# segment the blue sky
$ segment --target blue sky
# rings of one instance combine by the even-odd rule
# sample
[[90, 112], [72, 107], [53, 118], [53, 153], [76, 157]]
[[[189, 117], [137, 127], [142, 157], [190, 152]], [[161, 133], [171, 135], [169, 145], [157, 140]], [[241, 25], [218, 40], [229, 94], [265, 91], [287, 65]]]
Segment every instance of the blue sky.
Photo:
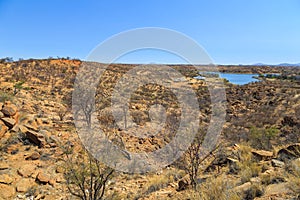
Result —
[[[135, 28], [148, 27], [159, 27], [173, 29], [189, 36], [202, 45], [214, 61], [219, 64], [251, 64], [260, 62], [272, 64], [284, 62], [300, 63], [300, 0], [294, 0], [212, 0], [208, 1], [194, 0], [150, 0], [146, 1], [136, 0], [100, 0], [96, 1], [70, 0], [0, 0], [0, 57], [29, 58], [67, 57], [85, 59], [91, 50], [106, 39], [120, 32]], [[180, 59], [166, 53], [149, 51], [133, 53], [120, 59], [120, 62], [180, 62]]]

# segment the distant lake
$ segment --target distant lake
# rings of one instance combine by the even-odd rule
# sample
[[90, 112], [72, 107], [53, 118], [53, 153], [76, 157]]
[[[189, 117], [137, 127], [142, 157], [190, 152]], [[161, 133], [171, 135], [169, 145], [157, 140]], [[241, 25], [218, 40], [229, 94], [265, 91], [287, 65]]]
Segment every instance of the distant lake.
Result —
[[227, 73], [219, 73], [220, 78], [224, 78], [228, 80], [231, 83], [238, 85], [242, 85], [247, 84], [251, 82], [255, 82], [260, 80], [253, 78], [254, 76], [257, 77], [260, 75], [258, 74], [243, 74]]
[[[253, 78], [254, 77], [258, 77], [259, 74], [247, 74], [229, 73], [222, 73], [210, 72], [206, 72], [203, 74], [210, 75], [217, 75], [221, 78], [223, 78], [227, 79], [230, 83], [238, 85], [242, 85], [247, 84], [251, 82], [255, 82], [260, 80]], [[194, 78], [200, 79], [204, 79], [206, 78], [202, 76], [198, 76]]]

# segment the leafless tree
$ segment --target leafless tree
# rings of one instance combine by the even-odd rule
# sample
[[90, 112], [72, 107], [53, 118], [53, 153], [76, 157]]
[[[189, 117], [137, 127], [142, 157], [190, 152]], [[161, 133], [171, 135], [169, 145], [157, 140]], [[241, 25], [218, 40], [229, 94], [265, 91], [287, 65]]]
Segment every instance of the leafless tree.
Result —
[[78, 155], [69, 148], [66, 148], [64, 153], [65, 157], [64, 162], [65, 160], [65, 171], [64, 175], [66, 182], [68, 190], [72, 195], [77, 197], [83, 200], [100, 200], [104, 199], [106, 188], [108, 182], [111, 178], [113, 176], [114, 170], [110, 168], [103, 165], [85, 150], [79, 153]]

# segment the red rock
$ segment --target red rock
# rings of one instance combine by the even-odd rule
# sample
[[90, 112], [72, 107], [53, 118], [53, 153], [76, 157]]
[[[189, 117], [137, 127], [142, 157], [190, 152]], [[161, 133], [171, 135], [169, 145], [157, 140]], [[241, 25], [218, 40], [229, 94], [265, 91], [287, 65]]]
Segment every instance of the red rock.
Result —
[[50, 177], [46, 174], [43, 172], [39, 172], [36, 178], [36, 180], [40, 182], [40, 183], [44, 183], [45, 184], [49, 182], [50, 181]]
[[33, 131], [29, 130], [26, 133], [26, 137], [32, 142], [40, 147], [44, 147], [46, 145], [46, 141], [43, 134]]
[[11, 102], [7, 101], [6, 103], [5, 101], [4, 107], [3, 105], [2, 111], [4, 114], [4, 115], [8, 116], [12, 116], [16, 114], [17, 110], [17, 107], [13, 104]]
[[12, 177], [7, 174], [3, 174], [1, 175], [0, 176], [0, 183], [7, 184], [11, 184], [13, 182], [13, 178], [10, 178]]
[[13, 199], [13, 198], [16, 194], [15, 188], [11, 186], [3, 184], [0, 184], [0, 199]]
[[32, 179], [31, 179], [23, 178], [25, 179], [21, 179], [16, 185], [16, 188], [17, 192], [24, 192], [28, 191], [29, 188], [32, 187], [33, 183]]
[[39, 153], [35, 151], [35, 152], [32, 153], [32, 154], [25, 158], [25, 160], [38, 160], [40, 158], [40, 154]]
[[27, 178], [25, 177], [30, 177], [34, 172], [36, 168], [37, 167], [33, 164], [24, 164], [26, 165], [22, 165], [18, 171], [17, 171], [19, 175], [22, 175], [20, 176]]
[[4, 125], [8, 126], [9, 128], [13, 128], [13, 127], [16, 123], [16, 121], [14, 119], [5, 117], [5, 118], [0, 119], [6, 124]]
[[0, 137], [1, 139], [8, 130], [7, 126], [3, 123], [5, 122], [0, 121]]
[[3, 115], [5, 114], [0, 111], [0, 118], [6, 117]]

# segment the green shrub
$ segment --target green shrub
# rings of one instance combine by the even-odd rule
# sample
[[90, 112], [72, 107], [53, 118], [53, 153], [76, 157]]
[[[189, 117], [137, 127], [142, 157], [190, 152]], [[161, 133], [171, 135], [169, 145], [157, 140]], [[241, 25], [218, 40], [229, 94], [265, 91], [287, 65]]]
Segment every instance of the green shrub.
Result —
[[8, 93], [7, 93], [0, 91], [0, 102], [11, 101], [13, 100], [13, 96]]
[[273, 127], [267, 128], [261, 128], [251, 127], [250, 130], [250, 134], [249, 138], [250, 140], [251, 146], [255, 148], [264, 149], [268, 150], [272, 148], [271, 140], [275, 138], [279, 133], [279, 130]]

